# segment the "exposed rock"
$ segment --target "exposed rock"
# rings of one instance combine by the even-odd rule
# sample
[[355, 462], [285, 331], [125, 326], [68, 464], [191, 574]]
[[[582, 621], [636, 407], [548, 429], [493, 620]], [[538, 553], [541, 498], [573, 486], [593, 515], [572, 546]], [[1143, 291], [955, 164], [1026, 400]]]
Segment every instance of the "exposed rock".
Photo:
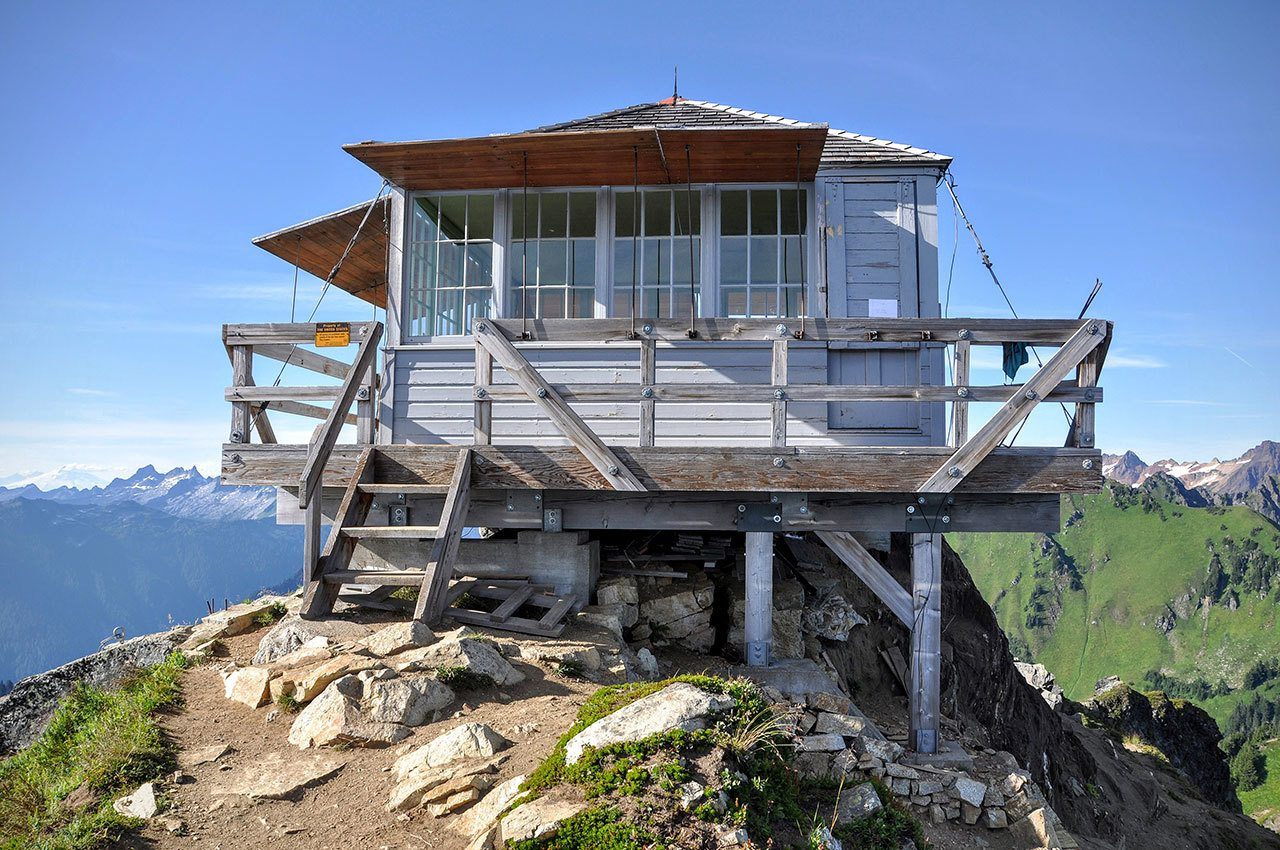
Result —
[[962, 776], [957, 778], [953, 788], [961, 801], [977, 808], [981, 808], [988, 787], [983, 783], [966, 776]]
[[676, 789], [677, 793], [677, 804], [680, 809], [684, 811], [690, 811], [701, 801], [705, 793], [705, 788], [701, 783], [694, 781], [690, 781], [681, 785]]
[[[428, 814], [434, 818], [444, 817], [467, 807], [477, 801], [481, 796], [487, 785], [482, 787], [474, 785], [456, 792], [440, 802], [427, 805]], [[481, 778], [475, 777], [468, 782], [477, 783], [484, 782]]]
[[642, 647], [636, 653], [637, 666], [641, 675], [646, 679], [657, 679], [660, 675], [658, 661], [651, 651], [646, 647]]
[[330, 640], [323, 636], [318, 636], [308, 641], [298, 648], [289, 653], [269, 662], [271, 669], [279, 671], [315, 665], [332, 657], [333, 653], [330, 647]]
[[843, 789], [837, 805], [836, 816], [837, 822], [843, 824], [869, 816], [883, 807], [873, 784], [869, 782], [864, 782], [851, 788]]
[[180, 765], [185, 768], [190, 768], [215, 761], [232, 752], [232, 748], [226, 744], [216, 744], [180, 753], [178, 759]]
[[150, 819], [158, 813], [158, 806], [155, 794], [155, 787], [153, 783], [147, 782], [138, 787], [132, 794], [114, 801], [112, 805], [116, 812], [127, 817], [143, 819]]
[[401, 724], [407, 726], [419, 726], [429, 722], [434, 713], [444, 708], [454, 701], [456, 695], [450, 688], [432, 678], [423, 677], [414, 679], [397, 678], [371, 681], [364, 687], [364, 708], [370, 719], [377, 722]]
[[489, 678], [499, 687], [511, 686], [524, 680], [524, 675], [514, 668], [493, 643], [464, 636], [455, 633], [442, 638], [431, 646], [408, 650], [394, 657], [394, 665], [399, 672], [420, 671], [433, 672], [441, 668], [452, 667], [461, 667]]
[[718, 847], [732, 847], [745, 845], [749, 843], [749, 836], [746, 830], [744, 829], [724, 824], [716, 824], [714, 827]]
[[404, 621], [387, 626], [364, 639], [363, 644], [370, 652], [379, 657], [391, 656], [408, 650], [427, 646], [435, 641], [436, 636], [425, 624], [417, 620]]
[[845, 741], [842, 735], [833, 733], [803, 736], [797, 740], [796, 749], [800, 752], [837, 752], [845, 749]]
[[867, 735], [874, 737], [884, 737], [870, 720], [860, 715], [839, 714], [828, 712], [823, 712], [817, 716], [816, 723], [814, 729], [817, 733], [834, 733], [850, 737]]
[[808, 836], [809, 843], [808, 846], [814, 850], [843, 850], [842, 844], [831, 832], [825, 825], [818, 824]]
[[1079, 846], [1074, 837], [1070, 835], [1051, 809], [1039, 807], [1010, 826], [1011, 836], [1025, 846], [1045, 847], [1057, 850], [1070, 850]]
[[316, 754], [300, 753], [281, 754], [271, 753], [257, 761], [226, 775], [224, 784], [216, 786], [210, 792], [215, 796], [238, 795], [256, 799], [280, 800], [287, 799], [297, 799], [306, 788], [319, 783], [331, 777], [344, 767], [345, 762]]
[[826, 712], [840, 714], [859, 714], [847, 696], [826, 691], [819, 691], [807, 694], [806, 701], [808, 707], [816, 712]]
[[645, 596], [639, 606], [639, 623], [648, 627], [655, 643], [673, 643], [691, 649], [702, 651], [710, 649], [715, 640], [715, 631], [711, 623], [712, 606], [714, 598], [714, 585], [704, 575], [696, 579], [653, 588], [645, 587]]
[[235, 605], [207, 616], [196, 625], [179, 648], [183, 650], [193, 650], [210, 641], [241, 634], [250, 630], [256, 626], [259, 615], [278, 605], [297, 610], [299, 599], [294, 596], [281, 596], [265, 595], [251, 601]]
[[411, 733], [405, 725], [366, 719], [361, 712], [362, 685], [357, 677], [348, 675], [332, 683], [314, 700], [302, 710], [294, 721], [288, 736], [289, 743], [302, 749], [338, 744], [349, 744], [372, 747], [386, 746], [402, 740]]
[[367, 634], [367, 628], [358, 624], [339, 619], [305, 620], [291, 613], [275, 624], [260, 641], [252, 663], [256, 665], [264, 665], [294, 651], [318, 637], [325, 637], [332, 643], [352, 643], [361, 639]]
[[984, 808], [981, 823], [989, 829], [1003, 829], [1009, 827], [1007, 815], [1003, 808]]
[[549, 838], [557, 833], [561, 823], [585, 810], [589, 805], [585, 802], [576, 800], [553, 797], [541, 797], [519, 806], [501, 820], [498, 832], [499, 842], [510, 843], [538, 838]]
[[855, 739], [855, 744], [859, 752], [870, 755], [884, 762], [893, 762], [899, 760], [905, 751], [901, 745], [880, 738], [863, 735]]
[[[804, 609], [804, 588], [797, 582], [775, 583], [774, 590], [772, 623], [773, 631], [772, 655], [777, 658], [801, 658], [805, 656], [802, 625]], [[730, 626], [727, 640], [730, 647], [744, 655], [745, 584], [734, 584]]]
[[397, 781], [402, 780], [413, 770], [440, 766], [457, 760], [487, 758], [492, 756], [509, 745], [509, 741], [486, 724], [472, 722], [460, 725], [440, 735], [426, 744], [398, 758], [393, 765], [393, 772]]
[[310, 702], [333, 682], [342, 677], [362, 671], [383, 666], [380, 660], [353, 654], [344, 654], [333, 657], [314, 666], [285, 672], [279, 678], [281, 692], [290, 696], [300, 704]]
[[601, 719], [574, 736], [566, 745], [566, 763], [572, 764], [577, 762], [587, 747], [600, 748], [613, 743], [640, 740], [654, 734], [679, 729], [690, 731], [704, 728], [709, 714], [732, 707], [733, 699], [710, 694], [688, 683], [674, 683], [657, 692], [644, 697]]
[[1052, 673], [1042, 664], [1029, 664], [1021, 662], [1015, 662], [1014, 666], [1031, 687], [1035, 688], [1048, 705], [1055, 710], [1061, 709], [1065, 701], [1063, 690], [1057, 683]]
[[60, 701], [67, 696], [79, 681], [102, 689], [114, 685], [132, 671], [151, 667], [164, 661], [191, 633], [191, 627], [179, 627], [165, 632], [137, 637], [68, 663], [50, 671], [28, 677], [19, 681], [10, 693], [0, 698], [0, 754], [15, 751], [31, 744], [44, 729]]
[[806, 632], [828, 640], [845, 641], [853, 628], [866, 624], [866, 620], [858, 613], [843, 595], [835, 591], [827, 591], [814, 603], [805, 605], [802, 618], [802, 628]]
[[[410, 770], [398, 779], [391, 792], [386, 809], [391, 812], [404, 811], [431, 802], [438, 802], [466, 788], [480, 786], [461, 782], [469, 778], [493, 773], [503, 757], [482, 761], [474, 760], [461, 762], [457, 761], [435, 767], [421, 765]], [[489, 780], [485, 779], [484, 787], [488, 787]]]
[[246, 667], [233, 670], [224, 678], [225, 694], [227, 699], [241, 703], [252, 709], [256, 709], [271, 700], [268, 686], [272, 671], [265, 668], [255, 667]]
[[620, 604], [629, 605], [638, 605], [640, 600], [638, 586], [634, 576], [615, 576], [601, 579], [597, 584], [596, 588], [597, 604], [604, 605]]
[[451, 828], [463, 835], [480, 835], [491, 829], [496, 823], [498, 817], [520, 793], [520, 787], [527, 775], [521, 774], [506, 780], [492, 788], [477, 804], [451, 823]]
[[638, 610], [636, 606], [616, 603], [584, 606], [576, 616], [579, 621], [602, 627], [619, 637], [623, 635], [623, 630], [635, 626], [638, 621]]

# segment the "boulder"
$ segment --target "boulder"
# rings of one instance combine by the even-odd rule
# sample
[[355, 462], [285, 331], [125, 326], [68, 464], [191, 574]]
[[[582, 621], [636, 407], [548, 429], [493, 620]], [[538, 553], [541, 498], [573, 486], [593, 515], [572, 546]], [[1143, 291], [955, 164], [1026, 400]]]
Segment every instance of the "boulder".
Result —
[[814, 603], [805, 606], [802, 617], [802, 631], [824, 639], [845, 642], [853, 628], [866, 624], [866, 620], [858, 613], [843, 595], [833, 590], [825, 593]]
[[301, 749], [338, 744], [348, 744], [370, 747], [386, 746], [402, 740], [411, 733], [405, 725], [366, 719], [361, 712], [362, 685], [356, 676], [348, 675], [332, 683], [314, 700], [302, 710], [294, 721], [288, 736], [289, 743]]
[[838, 752], [845, 749], [845, 741], [842, 735], [833, 733], [804, 736], [797, 739], [796, 748], [798, 752]]
[[189, 636], [178, 648], [184, 651], [194, 650], [210, 641], [240, 634], [251, 630], [256, 626], [259, 615], [279, 604], [296, 610], [299, 604], [298, 597], [265, 595], [257, 599], [231, 606], [224, 610], [213, 613], [201, 620], [191, 631]]
[[[386, 807], [389, 812], [406, 811], [428, 802], [437, 802], [458, 791], [463, 790], [463, 786], [456, 784], [458, 780], [493, 773], [504, 756], [486, 760], [455, 761], [438, 767], [420, 766], [412, 769], [398, 779], [393, 787]], [[488, 787], [489, 780], [486, 778], [484, 787]], [[443, 787], [443, 792], [434, 793]]]
[[656, 679], [660, 676], [658, 661], [651, 651], [646, 647], [641, 647], [636, 653], [636, 659], [638, 671], [643, 678], [651, 680]]
[[715, 632], [711, 622], [714, 586], [704, 575], [694, 580], [675, 583], [653, 589], [645, 588], [654, 594], [641, 600], [639, 607], [639, 623], [648, 627], [655, 642], [672, 643], [700, 651], [709, 650], [715, 641]]
[[308, 620], [301, 619], [296, 613], [291, 613], [276, 623], [261, 639], [252, 663], [256, 665], [265, 665], [288, 654], [305, 645], [312, 644], [318, 637], [325, 637], [330, 644], [352, 644], [367, 636], [368, 628], [358, 623], [340, 619]]
[[495, 824], [498, 817], [520, 793], [520, 787], [527, 775], [521, 774], [506, 780], [493, 787], [477, 804], [451, 823], [451, 828], [463, 835], [478, 835], [488, 832]]
[[959, 776], [952, 787], [962, 802], [974, 807], [981, 808], [988, 787], [983, 783], [966, 776]]
[[257, 667], [246, 667], [233, 670], [224, 678], [225, 694], [226, 698], [243, 704], [252, 709], [256, 709], [270, 701], [269, 682], [272, 674], [269, 669]]
[[1063, 690], [1057, 683], [1052, 673], [1042, 664], [1031, 664], [1020, 662], [1014, 662], [1015, 667], [1029, 685], [1036, 690], [1049, 706], [1055, 710], [1061, 710], [1066, 702]]
[[866, 735], [855, 738], [855, 745], [860, 753], [870, 755], [886, 763], [897, 761], [905, 752], [904, 748], [897, 743]]
[[376, 722], [400, 724], [407, 726], [419, 726], [429, 722], [434, 714], [454, 701], [456, 695], [450, 688], [432, 678], [423, 677], [414, 679], [397, 678], [391, 679], [374, 679], [365, 684], [363, 691], [364, 709], [370, 719]]
[[216, 744], [180, 753], [178, 759], [180, 766], [188, 769], [197, 766], [214, 762], [232, 752], [232, 748], [226, 744]]
[[850, 737], [869, 735], [876, 737], [883, 737], [871, 721], [861, 715], [841, 714], [829, 712], [823, 712], [818, 715], [814, 730], [818, 733], [834, 733]]
[[572, 738], [566, 745], [566, 763], [572, 764], [578, 761], [587, 747], [599, 748], [615, 743], [640, 740], [654, 734], [679, 729], [690, 731], [705, 728], [709, 714], [730, 708], [734, 704], [732, 699], [710, 694], [688, 683], [675, 683], [634, 702], [592, 724]]
[[228, 772], [223, 784], [214, 786], [210, 793], [214, 796], [237, 795], [255, 799], [280, 800], [294, 800], [302, 794], [303, 790], [330, 778], [345, 766], [344, 761], [308, 753], [291, 753], [285, 756], [280, 753], [271, 753], [239, 770]]
[[490, 757], [508, 746], [510, 742], [491, 727], [485, 724], [471, 722], [460, 725], [438, 736], [426, 744], [398, 758], [393, 765], [393, 773], [397, 781], [403, 780], [413, 770], [437, 767], [462, 759], [477, 759]]
[[149, 819], [155, 816], [159, 811], [155, 793], [154, 783], [148, 782], [138, 787], [132, 794], [114, 801], [112, 805], [114, 810], [123, 816], [142, 819]]
[[508, 844], [540, 838], [550, 838], [557, 833], [562, 822], [582, 812], [588, 807], [588, 803], [579, 800], [551, 797], [541, 797], [519, 806], [502, 819], [498, 831], [499, 842]]
[[[772, 616], [773, 635], [772, 656], [776, 658], [803, 658], [805, 654], [802, 625], [804, 604], [804, 589], [798, 582], [783, 583], [775, 583]], [[745, 585], [734, 584], [730, 626], [727, 639], [729, 646], [744, 655]]]
[[577, 620], [606, 629], [621, 639], [624, 630], [635, 626], [638, 621], [638, 610], [635, 606], [619, 604], [599, 604], [595, 605], [584, 606], [576, 615]]
[[393, 662], [396, 669], [401, 672], [424, 671], [433, 672], [441, 668], [460, 667], [487, 677], [500, 687], [515, 685], [524, 680], [524, 675], [513, 667], [494, 644], [488, 641], [462, 636], [456, 633], [441, 639], [430, 646], [408, 650], [396, 656]]
[[425, 624], [415, 619], [390, 625], [374, 633], [363, 640], [363, 646], [374, 655], [381, 657], [391, 656], [412, 649], [428, 646], [435, 641], [436, 636]]
[[836, 816], [837, 822], [843, 824], [863, 818], [873, 814], [881, 808], [882, 804], [873, 784], [869, 782], [864, 782], [850, 788], [844, 788], [837, 803]]
[[291, 696], [300, 704], [309, 702], [339, 678], [365, 670], [383, 667], [382, 662], [377, 659], [351, 654], [342, 654], [334, 657], [313, 666], [285, 672], [280, 678], [280, 692]]
[[333, 653], [330, 647], [330, 640], [323, 636], [318, 636], [306, 642], [296, 649], [268, 663], [273, 670], [286, 670], [315, 665], [332, 657]]
[[596, 602], [600, 605], [611, 605], [615, 604], [632, 605], [638, 605], [640, 601], [638, 585], [634, 576], [615, 576], [602, 579], [596, 584]]
[[428, 814], [434, 818], [440, 818], [467, 808], [480, 799], [491, 783], [488, 777], [480, 776], [474, 776], [448, 783], [441, 787], [448, 789], [448, 793], [442, 796], [434, 803], [424, 799]]

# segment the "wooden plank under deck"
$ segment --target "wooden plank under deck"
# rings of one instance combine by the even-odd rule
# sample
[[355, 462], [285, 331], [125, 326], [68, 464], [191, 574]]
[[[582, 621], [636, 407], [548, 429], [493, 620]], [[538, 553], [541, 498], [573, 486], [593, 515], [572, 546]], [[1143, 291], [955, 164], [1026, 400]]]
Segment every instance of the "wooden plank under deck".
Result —
[[[945, 447], [879, 448], [681, 448], [612, 446], [612, 450], [650, 491], [721, 492], [900, 493], [918, 490], [955, 451]], [[960, 483], [956, 493], [1093, 493], [1102, 490], [1101, 453], [1095, 448], [996, 448]], [[599, 471], [572, 446], [474, 446], [473, 489], [612, 490]], [[229, 484], [295, 487], [308, 455], [306, 445], [223, 444], [222, 481]], [[456, 459], [457, 446], [379, 446], [375, 453], [377, 480], [381, 484], [446, 485]], [[324, 471], [324, 486], [345, 487], [353, 471], [361, 446], [336, 446]]]

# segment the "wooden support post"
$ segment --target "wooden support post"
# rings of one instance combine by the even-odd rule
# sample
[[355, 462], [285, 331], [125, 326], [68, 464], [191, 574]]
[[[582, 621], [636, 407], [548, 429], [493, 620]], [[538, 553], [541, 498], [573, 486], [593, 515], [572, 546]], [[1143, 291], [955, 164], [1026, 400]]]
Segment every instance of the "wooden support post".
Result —
[[[1094, 403], [1086, 401], [1076, 403], [1074, 422], [1072, 433], [1074, 437], [1073, 443], [1075, 447], [1086, 448], [1093, 448], [1095, 444], [1096, 420], [1096, 407]], [[1098, 349], [1086, 356], [1077, 368], [1077, 382], [1080, 387], [1088, 389], [1096, 387], [1100, 371], [1101, 353]]]
[[745, 532], [746, 544], [746, 603], [744, 629], [744, 641], [748, 667], [764, 667], [769, 665], [772, 645], [773, 583], [773, 561], [774, 535], [770, 532]]
[[[958, 340], [955, 345], [954, 372], [954, 383], [957, 389], [957, 396], [953, 404], [953, 432], [951, 445], [958, 448], [968, 440], [969, 408], [967, 399], [969, 391], [971, 343], [967, 340]], [[959, 395], [963, 391], [966, 395]]]
[[321, 540], [322, 506], [323, 502], [322, 493], [317, 493], [315, 497], [308, 502], [304, 509], [303, 572], [303, 587], [316, 587], [321, 580]]
[[[323, 549], [315, 559], [316, 565], [309, 574], [304, 572], [304, 594], [300, 613], [303, 618], [319, 618], [332, 613], [341, 584], [325, 580], [325, 575], [348, 570], [358, 538], [343, 532], [364, 525], [373, 500], [372, 495], [362, 490], [362, 485], [373, 483], [375, 467], [372, 448], [365, 448], [358, 460], [330, 529]], [[313, 509], [318, 513], [323, 494], [317, 494], [305, 509], [308, 539], [311, 533], [310, 524]]]
[[362, 445], [371, 445], [374, 441], [374, 436], [376, 432], [376, 356], [369, 363], [362, 378], [360, 386], [357, 391], [357, 424], [356, 443]]
[[[492, 440], [492, 399], [486, 395], [485, 397], [476, 396], [473, 407], [473, 441], [475, 445], [490, 445]], [[477, 343], [475, 347], [475, 377], [474, 382], [477, 387], [487, 387], [492, 384], [493, 368], [493, 356], [484, 346]]]
[[789, 345], [786, 339], [773, 341], [771, 364], [771, 383], [774, 388], [775, 399], [772, 403], [771, 426], [771, 445], [777, 447], [786, 446], [787, 415], [786, 388], [787, 382]]
[[909, 700], [909, 743], [918, 753], [936, 753], [939, 743], [940, 706], [941, 624], [941, 574], [942, 534], [913, 534], [912, 571], [912, 591], [915, 621], [911, 634], [911, 654]]
[[[231, 347], [232, 371], [232, 386], [237, 388], [252, 386], [252, 346], [236, 345]], [[251, 404], [247, 401], [234, 401], [232, 405], [232, 416], [230, 442], [237, 443], [251, 443]]]
[[652, 387], [656, 382], [656, 345], [653, 339], [645, 339], [640, 342], [640, 382], [642, 386], [642, 396], [639, 408], [639, 445], [652, 447], [655, 443], [655, 423], [656, 411], [655, 402], [652, 396], [643, 397], [644, 387]]
[[472, 449], [468, 447], [459, 450], [448, 493], [444, 503], [436, 537], [431, 550], [414, 612], [414, 619], [429, 623], [434, 622], [442, 616], [447, 605], [447, 592], [469, 505], [472, 463]]

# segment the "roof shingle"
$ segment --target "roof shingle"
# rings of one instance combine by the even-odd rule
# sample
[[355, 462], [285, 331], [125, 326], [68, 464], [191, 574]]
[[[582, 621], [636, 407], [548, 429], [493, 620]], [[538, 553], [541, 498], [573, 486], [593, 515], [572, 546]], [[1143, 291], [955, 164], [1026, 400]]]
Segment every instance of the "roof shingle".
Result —
[[[769, 126], [784, 125], [807, 127], [825, 126], [714, 103], [677, 98], [659, 102], [639, 104], [607, 112], [534, 128], [528, 132], [549, 132], [591, 129], [618, 129], [653, 126], [660, 129]], [[826, 169], [883, 166], [927, 166], [933, 168], [945, 168], [951, 161], [950, 157], [921, 148], [842, 130], [829, 129], [820, 167]]]

